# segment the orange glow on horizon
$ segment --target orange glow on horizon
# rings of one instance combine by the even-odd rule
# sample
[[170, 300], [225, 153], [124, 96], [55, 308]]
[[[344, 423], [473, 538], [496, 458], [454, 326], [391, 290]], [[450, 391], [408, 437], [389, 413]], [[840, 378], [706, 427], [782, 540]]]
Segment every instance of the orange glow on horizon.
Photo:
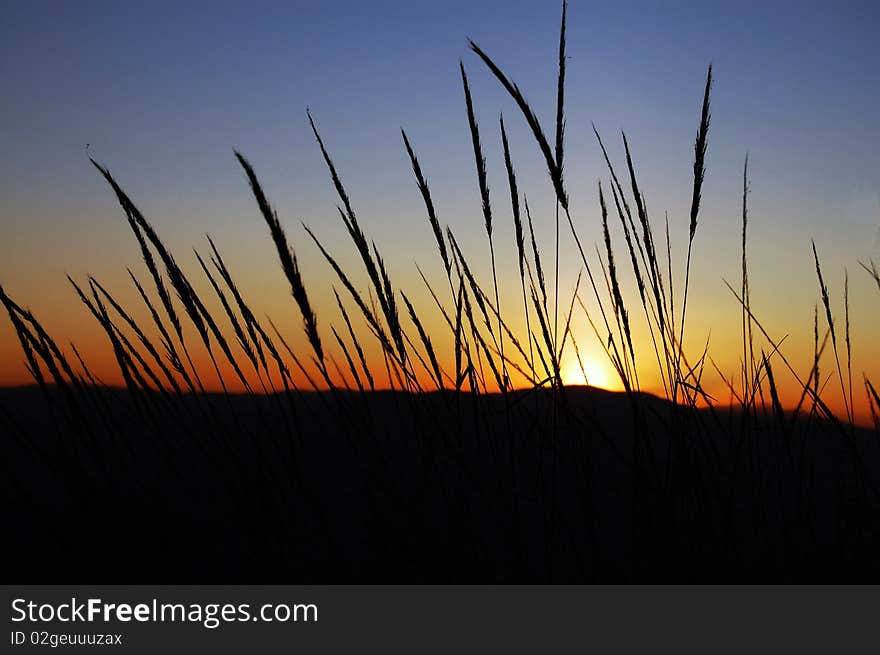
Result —
[[[582, 355], [580, 365], [573, 353], [568, 353], [561, 372], [563, 383], [570, 386], [580, 386], [586, 383], [591, 386], [612, 391], [622, 391], [623, 386], [611, 363], [600, 358]], [[124, 381], [106, 338], [99, 334], [91, 334], [90, 338], [77, 345], [91, 372], [99, 382], [115, 387], [124, 387]], [[327, 385], [316, 367], [309, 362], [308, 345], [285, 335], [306, 369], [308, 376], [294, 364], [285, 352], [284, 359], [297, 386], [303, 390], [326, 389]], [[193, 362], [206, 391], [221, 392], [223, 387], [206, 352], [193, 340], [191, 344]], [[357, 389], [342, 352], [328, 350], [327, 371], [333, 385]], [[785, 411], [792, 410], [803, 392], [798, 383], [779, 366], [776, 382]], [[0, 387], [26, 386], [35, 383], [23, 365], [23, 356], [19, 352], [18, 362], [3, 369]], [[704, 385], [705, 390], [715, 401], [716, 407], [737, 406], [737, 401], [723, 381], [715, 380]], [[367, 359], [374, 373], [377, 391], [400, 387], [397, 377], [389, 380], [383, 363], [373, 355]], [[218, 356], [218, 365], [228, 392], [239, 393], [247, 391], [229, 363]], [[854, 380], [854, 412], [856, 424], [871, 428], [873, 421], [867, 399], [861, 400]], [[836, 379], [832, 378], [826, 385], [827, 396], [822, 398], [839, 417], [846, 417], [846, 411], [842, 399], [833, 394]], [[263, 393], [264, 389], [245, 357], [237, 352], [236, 357], [254, 393]], [[437, 388], [433, 378], [417, 363], [413, 363], [416, 377], [422, 388], [429, 391]], [[282, 390], [283, 384], [276, 370], [272, 369], [265, 391]], [[529, 388], [530, 382], [510, 368], [511, 383], [515, 389]], [[664, 398], [663, 385], [643, 382], [641, 390]], [[19, 347], [17, 342], [6, 337], [8, 328], [4, 327], [4, 358], [10, 359], [9, 351]], [[76, 371], [81, 373], [81, 367], [69, 347], [63, 350]], [[440, 359], [440, 364], [446, 372], [454, 370], [454, 360]], [[497, 387], [487, 376], [486, 383], [488, 392], [498, 392]], [[446, 379], [444, 385], [448, 389], [453, 387]], [[808, 398], [803, 407], [808, 408], [810, 403]], [[490, 376], [488, 366], [485, 373]]]

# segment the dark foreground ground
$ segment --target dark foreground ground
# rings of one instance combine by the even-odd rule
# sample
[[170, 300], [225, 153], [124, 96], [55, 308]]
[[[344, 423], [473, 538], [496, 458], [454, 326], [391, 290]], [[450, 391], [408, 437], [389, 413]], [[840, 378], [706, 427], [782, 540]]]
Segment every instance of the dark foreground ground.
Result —
[[731, 412], [677, 410], [657, 399], [573, 387], [557, 398], [549, 391], [475, 397], [465, 394], [350, 393], [137, 400], [123, 391], [87, 389], [91, 401], [85, 417], [67, 405], [61, 392], [29, 388], [0, 390], [4, 536], [8, 582], [247, 583], [732, 582], [880, 582], [880, 450], [877, 433], [831, 424], [812, 417], [746, 416]]

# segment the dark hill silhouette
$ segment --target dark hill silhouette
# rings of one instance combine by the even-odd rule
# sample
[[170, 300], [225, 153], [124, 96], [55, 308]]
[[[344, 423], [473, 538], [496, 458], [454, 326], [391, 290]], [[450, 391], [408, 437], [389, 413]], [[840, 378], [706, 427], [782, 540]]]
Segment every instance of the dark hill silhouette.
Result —
[[2, 426], [7, 559], [11, 581], [190, 582], [352, 582], [393, 583], [466, 582], [703, 581], [707, 582], [862, 581], [877, 580], [878, 504], [873, 486], [880, 462], [875, 433], [855, 429], [847, 438], [832, 424], [802, 417], [781, 428], [775, 416], [752, 420], [747, 431], [738, 412], [702, 411], [673, 427], [679, 413], [666, 401], [642, 394], [635, 415], [630, 397], [592, 388], [569, 388], [555, 402], [551, 390], [492, 395], [325, 392], [302, 394], [286, 407], [279, 396], [186, 396], [187, 415], [146, 416], [127, 391], [89, 389], [96, 407], [110, 408], [106, 415], [90, 417], [88, 426], [106, 422], [111, 429], [56, 429], [66, 410], [60, 392], [35, 388], [0, 389]]

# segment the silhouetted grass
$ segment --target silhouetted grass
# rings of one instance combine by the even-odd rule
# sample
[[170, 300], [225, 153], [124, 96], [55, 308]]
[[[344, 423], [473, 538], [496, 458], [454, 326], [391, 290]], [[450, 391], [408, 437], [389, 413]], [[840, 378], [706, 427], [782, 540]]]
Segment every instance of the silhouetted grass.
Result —
[[[207, 256], [192, 251], [214, 294], [217, 312], [199, 296], [185, 271], [109, 171], [92, 160], [118, 200], [155, 290], [148, 293], [132, 270], [127, 272], [150, 317], [144, 324], [101, 282], [69, 283], [106, 338], [125, 389], [113, 389], [99, 379], [72, 343], [69, 357], [32, 313], [0, 290], [2, 302], [43, 405], [34, 402], [28, 389], [0, 393], [0, 423], [12, 437], [3, 442], [9, 496], [22, 526], [13, 543], [30, 564], [75, 553], [87, 571], [115, 571], [95, 543], [62, 534], [85, 519], [118, 518], [118, 552], [132, 552], [158, 570], [250, 576], [298, 576], [297, 581], [634, 581], [874, 579], [877, 575], [880, 396], [868, 372], [862, 375], [874, 432], [856, 426], [849, 274], [844, 272], [843, 366], [829, 291], [815, 244], [811, 246], [827, 328], [821, 336], [816, 303], [809, 371], [797, 372], [782, 337], [772, 336], [756, 314], [748, 265], [748, 156], [743, 167], [740, 291], [725, 281], [742, 314], [740, 373], [726, 376], [711, 357], [709, 343], [686, 343], [690, 275], [707, 166], [712, 68], [708, 67], [696, 134], [683, 284], [677, 289], [668, 213], [657, 241], [627, 135], [622, 132], [624, 188], [597, 128], [593, 128], [608, 174], [596, 184], [602, 245], [586, 249], [575, 224], [564, 179], [567, 3], [562, 4], [553, 142], [519, 88], [473, 40], [469, 47], [508, 93], [534, 138], [547, 170], [556, 203], [552, 305], [532, 213], [520, 187], [503, 116], [499, 121], [518, 269], [510, 276], [498, 269], [487, 163], [464, 61], [459, 67], [493, 281], [483, 286], [449, 225], [441, 225], [425, 174], [405, 130], [400, 131], [449, 290], [446, 301], [417, 264], [440, 328], [390, 274], [378, 245], [368, 238], [310, 112], [306, 115], [340, 205], [336, 207], [366, 274], [366, 288], [306, 223], [304, 245], [282, 225], [247, 158], [236, 152], [304, 326], [306, 349], [266, 318], [267, 332], [210, 236]], [[588, 381], [577, 325], [587, 325], [625, 393], [565, 388], [562, 368], [568, 351]], [[335, 308], [320, 317], [295, 251], [314, 244], [344, 290], [334, 287]], [[578, 276], [560, 308], [560, 209], [580, 258]], [[846, 416], [838, 418], [823, 395], [833, 375], [823, 371], [822, 358], [830, 338]], [[203, 345], [223, 394], [207, 393], [190, 347]], [[730, 393], [729, 405], [711, 396], [702, 383], [709, 361]], [[522, 311], [501, 304], [505, 279], [520, 287]], [[796, 383], [800, 400], [786, 411], [780, 374]], [[662, 398], [645, 393], [640, 380], [658, 379]], [[231, 393], [220, 365], [233, 373], [244, 394]], [[872, 261], [859, 264], [880, 288], [880, 276]], [[39, 500], [33, 508], [15, 501], [28, 492]], [[637, 343], [638, 327], [645, 329], [651, 346]]]

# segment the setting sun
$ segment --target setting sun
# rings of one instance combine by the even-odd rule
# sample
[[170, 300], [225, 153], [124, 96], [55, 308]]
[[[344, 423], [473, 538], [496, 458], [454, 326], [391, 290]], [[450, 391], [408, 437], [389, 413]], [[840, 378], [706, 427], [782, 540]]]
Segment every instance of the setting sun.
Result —
[[573, 357], [562, 369], [561, 374], [564, 385], [586, 385], [608, 389], [616, 388], [614, 373], [606, 363], [590, 357], [582, 357], [580, 363]]

